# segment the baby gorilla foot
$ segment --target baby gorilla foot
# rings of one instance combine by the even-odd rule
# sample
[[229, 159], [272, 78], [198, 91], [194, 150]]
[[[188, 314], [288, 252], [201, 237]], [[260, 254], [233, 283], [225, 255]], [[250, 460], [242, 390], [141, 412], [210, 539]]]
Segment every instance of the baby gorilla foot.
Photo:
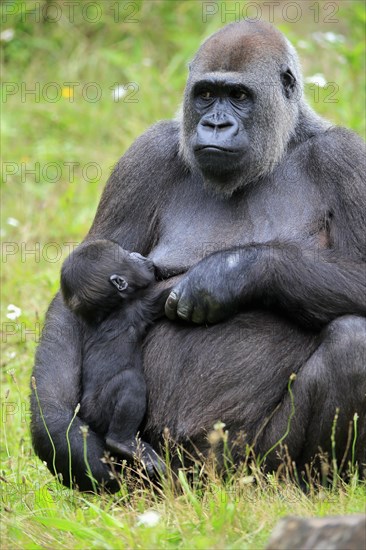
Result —
[[115, 453], [129, 461], [137, 460], [140, 461], [150, 477], [154, 476], [156, 474], [162, 475], [166, 472], [166, 468], [164, 462], [149, 444], [141, 440], [130, 440], [122, 442], [115, 441], [114, 439], [107, 437], [106, 440], [106, 444], [109, 450]]

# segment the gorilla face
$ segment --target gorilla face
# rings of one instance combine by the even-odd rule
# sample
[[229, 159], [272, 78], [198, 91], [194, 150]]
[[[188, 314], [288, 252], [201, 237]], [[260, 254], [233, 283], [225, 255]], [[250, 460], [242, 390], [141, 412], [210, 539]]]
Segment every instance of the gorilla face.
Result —
[[181, 141], [181, 153], [190, 166], [202, 174], [206, 188], [221, 195], [230, 196], [234, 191], [258, 180], [271, 172], [282, 156], [291, 138], [295, 136], [300, 102], [301, 85], [296, 55], [291, 45], [274, 28], [268, 33], [268, 24], [262, 23], [254, 27], [250, 23], [242, 22], [230, 25], [206, 41], [201, 47], [190, 66], [190, 73], [185, 92]]
[[62, 268], [61, 279], [61, 286], [64, 299], [70, 309], [87, 319], [95, 319], [121, 305], [121, 300], [129, 299], [133, 293], [150, 285], [155, 279], [155, 266], [151, 260], [142, 256], [138, 253], [131, 253], [120, 247], [117, 243], [103, 239], [82, 243], [66, 260]]
[[192, 103], [196, 116], [196, 129], [191, 138], [191, 145], [196, 162], [205, 177], [209, 179], [213, 177], [222, 180], [236, 168], [244, 165], [249, 153], [249, 138], [245, 123], [248, 119], [253, 109], [253, 98], [251, 92], [239, 83], [232, 79], [218, 78], [213, 77], [200, 80], [192, 88]]

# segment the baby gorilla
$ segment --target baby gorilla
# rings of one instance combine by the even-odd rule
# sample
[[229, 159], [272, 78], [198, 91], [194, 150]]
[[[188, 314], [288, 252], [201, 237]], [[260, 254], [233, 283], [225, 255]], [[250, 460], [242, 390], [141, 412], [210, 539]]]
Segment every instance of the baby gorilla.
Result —
[[137, 253], [129, 253], [116, 243], [105, 239], [81, 244], [65, 261], [61, 273], [61, 288], [66, 305], [83, 320], [82, 398], [79, 416], [96, 432], [104, 435], [108, 449], [129, 460], [139, 458], [149, 474], [164, 471], [164, 466], [158, 455], [148, 443], [136, 440], [136, 434], [146, 411], [146, 387], [142, 369], [142, 359], [141, 348], [143, 336], [148, 326], [162, 314], [165, 302], [171, 288], [157, 291], [155, 284], [155, 268], [153, 262]]

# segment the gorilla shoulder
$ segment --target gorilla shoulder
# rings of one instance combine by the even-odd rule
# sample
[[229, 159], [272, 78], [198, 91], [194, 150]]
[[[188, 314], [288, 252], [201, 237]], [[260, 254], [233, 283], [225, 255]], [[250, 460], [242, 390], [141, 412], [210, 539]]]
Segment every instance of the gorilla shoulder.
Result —
[[[186, 170], [183, 163], [178, 154], [179, 148], [179, 122], [173, 121], [162, 121], [149, 128], [145, 133], [138, 137], [116, 164], [109, 178], [102, 195], [94, 221], [86, 239], [104, 238], [114, 240], [126, 249], [133, 250], [140, 250], [145, 256], [148, 252], [148, 244], [143, 236], [155, 232], [156, 214], [158, 206], [166, 203], [166, 196], [174, 183]], [[140, 230], [136, 225], [136, 212], [140, 220]], [[111, 232], [111, 225], [116, 229]], [[129, 239], [125, 240], [126, 235], [130, 235]]]
[[329, 164], [328, 168], [334, 167], [337, 171], [343, 165], [345, 169], [348, 165], [365, 177], [366, 149], [366, 145], [363, 139], [353, 131], [347, 128], [338, 126], [332, 126], [324, 132], [313, 137], [311, 141], [311, 151], [315, 161], [324, 163], [325, 160]]
[[175, 120], [164, 120], [157, 123], [152, 126], [135, 140], [123, 156], [121, 157], [116, 165], [115, 170], [122, 171], [121, 175], [127, 171], [129, 175], [135, 173], [152, 176], [158, 172], [161, 179], [161, 172], [166, 171], [166, 167], [170, 165], [177, 158], [179, 150], [179, 133], [180, 131], [179, 122]]

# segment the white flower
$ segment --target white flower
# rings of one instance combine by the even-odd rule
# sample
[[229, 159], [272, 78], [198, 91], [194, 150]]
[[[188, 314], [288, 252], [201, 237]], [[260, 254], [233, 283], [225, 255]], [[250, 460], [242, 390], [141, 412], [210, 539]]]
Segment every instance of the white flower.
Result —
[[316, 33], [312, 33], [312, 36], [316, 42], [317, 42], [324, 45], [326, 43], [334, 44], [339, 43], [343, 43], [345, 42], [345, 38], [344, 36], [340, 34], [336, 34], [332, 32], [314, 32]]
[[21, 309], [14, 305], [15, 304], [9, 304], [7, 308], [8, 312], [6, 316], [8, 318], [11, 320], [16, 320], [21, 314]]
[[138, 525], [142, 525], [148, 527], [152, 527], [156, 526], [159, 522], [161, 518], [161, 515], [157, 512], [153, 510], [149, 510], [138, 516], [137, 526]]
[[309, 47], [309, 43], [303, 40], [299, 40], [297, 43], [297, 45], [299, 48], [306, 49]]
[[127, 91], [123, 85], [117, 85], [112, 91], [112, 96], [114, 101], [116, 102], [120, 99], [126, 95]]
[[215, 423], [213, 427], [215, 431], [216, 430], [223, 430], [226, 426], [226, 424], [220, 421], [216, 423]]
[[8, 218], [7, 219], [7, 224], [12, 226], [14, 227], [18, 227], [20, 223], [16, 218], [10, 217]]
[[336, 34], [332, 32], [328, 32], [324, 33], [324, 35], [325, 39], [330, 43], [343, 43], [345, 42], [345, 38], [344, 36], [340, 34]]
[[15, 33], [14, 29], [13, 29], [9, 28], [11, 29], [6, 29], [0, 33], [0, 41], [7, 42], [11, 41], [14, 37]]
[[7, 354], [8, 359], [10, 360], [15, 358], [16, 356], [16, 352], [14, 351], [8, 351]]
[[306, 78], [305, 77], [305, 82], [309, 84], [315, 84], [319, 86], [320, 87], [325, 87], [327, 84], [327, 82], [323, 74], [318, 73]]

